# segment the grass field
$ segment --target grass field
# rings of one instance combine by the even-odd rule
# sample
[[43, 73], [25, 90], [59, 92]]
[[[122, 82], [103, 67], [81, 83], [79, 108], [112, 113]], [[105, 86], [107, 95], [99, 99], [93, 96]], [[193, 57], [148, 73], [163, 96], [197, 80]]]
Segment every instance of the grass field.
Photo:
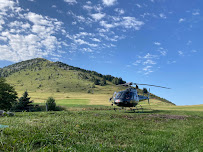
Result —
[[142, 113], [135, 113], [122, 111], [118, 112], [109, 109], [97, 110], [100, 106], [93, 106], [93, 110], [86, 109], [86, 110], [54, 112], [16, 113], [16, 116], [12, 117], [0, 117], [0, 124], [9, 125], [9, 128], [2, 129], [0, 140], [0, 150], [3, 151], [185, 151], [203, 151], [203, 112], [193, 111], [149, 110]]
[[202, 112], [203, 106], [170, 106], [165, 103], [152, 99], [150, 107], [147, 102], [148, 101], [141, 102], [144, 109], [143, 113], [134, 113], [130, 111], [120, 110], [114, 111], [112, 107], [103, 105], [91, 105], [91, 98], [86, 95], [86, 99], [71, 99], [75, 96], [73, 94], [66, 99], [57, 99], [56, 104], [65, 107], [66, 111], [52, 112], [26, 112], [18, 113], [13, 117], [0, 117], [0, 125], [9, 125], [9, 128], [1, 129], [0, 140], [0, 151], [185, 151], [203, 151], [203, 114]]

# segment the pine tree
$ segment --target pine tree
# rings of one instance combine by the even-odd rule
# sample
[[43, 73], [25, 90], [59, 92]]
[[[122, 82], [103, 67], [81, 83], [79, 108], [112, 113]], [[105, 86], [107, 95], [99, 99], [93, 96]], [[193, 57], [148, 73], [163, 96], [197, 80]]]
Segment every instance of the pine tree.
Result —
[[31, 111], [31, 107], [33, 107], [33, 101], [30, 101], [30, 97], [27, 96], [29, 96], [27, 91], [26, 91], [22, 94], [24, 95], [20, 98], [19, 99], [15, 106], [15, 110], [20, 111]]
[[6, 83], [4, 78], [0, 78], [0, 109], [3, 110], [10, 110], [10, 107], [11, 109], [13, 103], [15, 103], [17, 98], [17, 94], [14, 88], [10, 85]]

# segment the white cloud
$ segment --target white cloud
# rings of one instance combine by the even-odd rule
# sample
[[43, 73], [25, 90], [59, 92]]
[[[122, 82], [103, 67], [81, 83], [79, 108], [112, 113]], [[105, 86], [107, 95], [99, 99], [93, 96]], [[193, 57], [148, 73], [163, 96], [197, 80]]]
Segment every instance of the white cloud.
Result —
[[77, 3], [77, 1], [75, 0], [63, 0], [66, 2], [72, 5]]
[[122, 25], [126, 28], [134, 28], [135, 30], [139, 30], [142, 25], [144, 25], [144, 22], [140, 21], [139, 21], [133, 17], [123, 17], [123, 21], [121, 22], [121, 26]]
[[100, 25], [108, 29], [108, 28], [112, 28], [116, 26], [113, 24], [108, 23], [105, 21], [100, 21]]
[[0, 3], [0, 10], [3, 12], [7, 11], [8, 8], [12, 8], [12, 10], [15, 4], [12, 0], [1, 0]]
[[141, 64], [142, 61], [141, 60], [137, 60], [131, 65], [138, 66], [140, 64]]
[[83, 48], [83, 50], [82, 48], [83, 52], [93, 52], [93, 50], [89, 48]]
[[93, 41], [98, 42], [102, 42], [100, 40], [96, 38], [92, 38]]
[[7, 37], [1, 36], [0, 35], [0, 40], [5, 42], [6, 40], [7, 42]]
[[197, 16], [195, 15], [200, 15], [200, 10], [194, 10], [192, 14], [192, 15]]
[[166, 19], [167, 18], [165, 14], [161, 13], [159, 15], [162, 19]]
[[197, 50], [193, 50], [190, 52], [195, 53], [197, 52]]
[[160, 46], [162, 44], [159, 42], [154, 42], [154, 45]]
[[180, 18], [179, 21], [179, 23], [181, 23], [187, 20], [183, 18]]
[[101, 12], [103, 10], [103, 6], [102, 8], [100, 4], [99, 4], [97, 5], [96, 5], [93, 7], [96, 12]]
[[104, 5], [109, 6], [116, 5], [114, 4], [118, 1], [116, 0], [102, 0]]
[[93, 7], [88, 5], [84, 5], [83, 8], [84, 9], [90, 11], [94, 8]]
[[[15, 20], [9, 23], [2, 27], [2, 31], [0, 34], [0, 41], [4, 42], [0, 44], [0, 60], [6, 60], [16, 62], [33, 58], [40, 57], [44, 57], [49, 55], [52, 56], [61, 56], [56, 54], [56, 50], [60, 50], [62, 43], [59, 39], [55, 36], [58, 32], [63, 33], [62, 31], [64, 30], [62, 26], [63, 23], [58, 21], [57, 19], [52, 18], [31, 12], [27, 12], [30, 10], [25, 10], [19, 7], [17, 2], [12, 1], [8, 0], [0, 0], [0, 19], [4, 21], [5, 20]], [[12, 15], [3, 15], [8, 13]]]
[[143, 7], [139, 4], [137, 4], [135, 5], [139, 8]]
[[142, 58], [148, 59], [157, 58], [158, 56], [157, 55], [153, 55], [149, 53], [148, 53]]
[[192, 41], [190, 39], [187, 43], [187, 45], [191, 45], [192, 43]]
[[143, 65], [146, 65], [151, 64], [152, 65], [156, 64], [156, 62], [150, 59], [146, 60], [144, 63], [143, 61]]
[[90, 1], [85, 2], [89, 5], [93, 3]]
[[166, 56], [167, 55], [167, 51], [163, 50], [158, 51], [162, 54], [160, 55]]
[[118, 13], [120, 15], [124, 14], [126, 12], [124, 10], [119, 8], [115, 8], [114, 11]]
[[171, 60], [167, 61], [167, 64], [175, 64], [177, 62], [174, 60]]
[[80, 45], [87, 45], [91, 47], [97, 47], [98, 45], [97, 44], [93, 44], [88, 42], [81, 39], [75, 39], [74, 41]]
[[77, 15], [72, 12], [73, 11], [68, 11], [67, 14], [71, 16], [77, 20], [79, 22], [83, 22], [88, 23], [88, 21], [85, 17], [81, 15]]
[[97, 13], [95, 14], [91, 14], [92, 18], [96, 20], [100, 20], [104, 17], [105, 17], [106, 14], [104, 13]]
[[30, 11], [27, 15], [26, 13], [26, 18], [34, 24], [39, 25], [49, 25], [52, 23], [50, 21], [46, 19], [46, 16], [45, 18], [41, 15], [31, 12]]
[[82, 16], [76, 16], [77, 20], [80, 22], [85, 22], [85, 18]]
[[143, 70], [145, 75], [147, 75], [153, 72], [152, 70], [152, 66], [147, 66], [142, 69]]
[[178, 53], [181, 57], [182, 56], [184, 55], [183, 51], [178, 51]]
[[161, 47], [158, 49], [158, 53], [159, 51], [162, 56], [166, 56], [168, 51], [169, 50], [162, 48], [164, 47]]
[[128, 29], [132, 28], [130, 29], [140, 30], [141, 26], [145, 25], [144, 24], [144, 22], [140, 21], [139, 22], [136, 18], [127, 16], [128, 17], [116, 18], [112, 18], [115, 20], [111, 22], [113, 23], [108, 23], [105, 21], [100, 21], [100, 25], [108, 29], [110, 28], [121, 27]]

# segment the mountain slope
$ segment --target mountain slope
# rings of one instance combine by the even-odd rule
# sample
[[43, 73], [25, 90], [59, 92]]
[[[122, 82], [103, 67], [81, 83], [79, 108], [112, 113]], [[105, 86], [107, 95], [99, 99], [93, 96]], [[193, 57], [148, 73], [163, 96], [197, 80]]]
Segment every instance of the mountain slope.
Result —
[[[87, 92], [87, 89], [91, 89], [95, 87], [94, 82], [95, 79], [102, 81], [102, 79], [98, 73], [94, 72], [90, 73], [84, 72], [85, 70], [77, 68], [58, 62], [51, 62], [47, 60], [43, 59], [34, 59], [26, 61], [25, 61], [11, 65], [6, 67], [1, 70], [1, 76], [7, 77], [7, 81], [12, 84], [14, 85], [17, 90], [24, 90], [46, 92], [78, 92], [82, 91], [83, 92]], [[111, 84], [113, 83], [109, 82], [107, 83]]]
[[[34, 95], [38, 93], [52, 93], [59, 94], [68, 93], [91, 94], [95, 96], [97, 94], [104, 94], [110, 97], [114, 91], [118, 91], [126, 89], [125, 87], [114, 85], [117, 84], [126, 83], [121, 78], [117, 78], [110, 75], [103, 75], [94, 71], [91, 71], [75, 67], [59, 62], [52, 62], [45, 59], [39, 58], [29, 60], [17, 63], [0, 69], [0, 76], [6, 77], [8, 83], [12, 84], [19, 93], [21, 93], [26, 90]], [[153, 98], [157, 99], [166, 103], [172, 104], [170, 101], [163, 99], [152, 94]], [[141, 90], [138, 91], [141, 92]]]

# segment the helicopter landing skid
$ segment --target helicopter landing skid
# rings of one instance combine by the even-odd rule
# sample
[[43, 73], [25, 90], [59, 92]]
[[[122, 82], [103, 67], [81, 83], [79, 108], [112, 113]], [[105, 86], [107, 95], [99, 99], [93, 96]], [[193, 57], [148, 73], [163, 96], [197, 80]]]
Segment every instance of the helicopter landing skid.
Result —
[[[136, 105], [135, 108], [130, 107], [130, 111], [131, 111], [139, 113], [143, 113], [143, 109], [141, 105], [139, 105], [140, 107], [139, 109]], [[113, 109], [116, 113], [117, 110], [122, 111], [120, 110], [125, 109], [125, 113], [127, 110], [127, 108], [125, 107], [118, 108], [114, 107]]]
[[[136, 112], [137, 111], [139, 113], [143, 113], [143, 109], [141, 105], [139, 105], [140, 107], [139, 109], [136, 105], [135, 108], [134, 110], [134, 108], [130, 108], [131, 111]], [[140, 110], [141, 110], [141, 111], [140, 112]]]
[[[115, 108], [113, 108], [115, 112], [116, 111], [119, 110], [120, 112], [123, 108], [124, 110], [124, 107], [118, 108], [113, 107]], [[126, 112], [126, 107], [125, 110]]]

